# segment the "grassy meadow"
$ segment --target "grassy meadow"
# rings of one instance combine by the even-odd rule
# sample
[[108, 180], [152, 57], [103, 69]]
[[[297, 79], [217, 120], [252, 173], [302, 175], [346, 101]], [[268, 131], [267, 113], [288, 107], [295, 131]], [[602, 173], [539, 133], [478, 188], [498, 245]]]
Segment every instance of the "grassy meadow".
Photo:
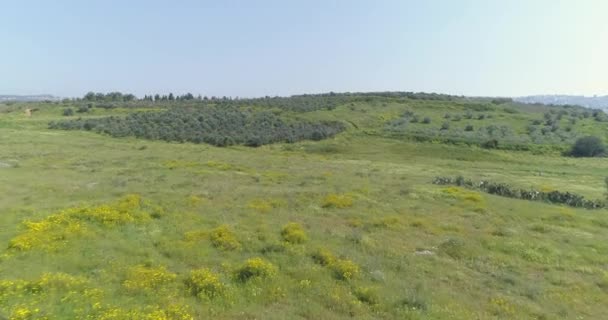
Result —
[[[517, 187], [576, 192], [592, 200], [604, 198], [608, 163], [605, 158], [574, 158], [562, 156], [571, 140], [528, 143], [526, 150], [483, 148], [473, 143], [445, 143], [440, 135], [425, 140], [408, 138], [408, 133], [451, 123], [447, 133], [467, 127], [507, 126], [514, 135], [526, 133], [530, 123], [557, 107], [480, 103], [491, 106], [481, 110], [461, 101], [370, 98], [305, 112], [276, 111], [285, 119], [342, 121], [348, 128], [330, 139], [264, 145], [258, 148], [144, 140], [131, 137], [117, 138], [89, 131], [48, 129], [49, 121], [160, 111], [165, 107], [98, 109], [68, 117], [63, 116], [64, 104], [40, 104], [30, 118], [23, 113], [28, 104], [0, 105], [0, 314], [10, 319], [519, 319], [604, 319], [608, 313], [608, 212], [505, 198], [458, 187], [432, 185], [435, 176], [462, 176], [508, 183]], [[555, 121], [569, 132], [607, 137], [608, 123], [581, 116], [573, 124], [569, 114]], [[393, 125], [407, 110], [420, 116], [419, 122]]]

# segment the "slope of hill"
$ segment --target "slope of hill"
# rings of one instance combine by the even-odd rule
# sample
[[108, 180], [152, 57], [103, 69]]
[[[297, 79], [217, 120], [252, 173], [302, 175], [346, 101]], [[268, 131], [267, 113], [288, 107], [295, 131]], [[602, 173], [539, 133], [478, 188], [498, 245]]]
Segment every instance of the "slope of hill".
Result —
[[[6, 109], [0, 105], [0, 227], [0, 314], [16, 318], [83, 319], [287, 319], [602, 319], [608, 312], [608, 217], [606, 209], [585, 209], [551, 202], [515, 199], [461, 182], [460, 186], [433, 184], [436, 177], [463, 176], [465, 180], [495, 182], [498, 186], [529, 190], [570, 192], [591, 199], [604, 199], [608, 163], [602, 158], [578, 159], [561, 155], [578, 136], [595, 135], [606, 141], [608, 129], [604, 114], [577, 107], [555, 107], [449, 96], [378, 93], [223, 101], [133, 102], [110, 104], [106, 102], [39, 103], [31, 117], [25, 117], [18, 103]], [[344, 129], [335, 135], [269, 143], [253, 148], [239, 138], [231, 146], [217, 147], [201, 141], [179, 139], [203, 128], [207, 134], [220, 134], [217, 123], [233, 125], [243, 119], [253, 118], [239, 134], [259, 137], [262, 120], [268, 124], [341, 123]], [[197, 122], [185, 117], [162, 126], [164, 111], [194, 112]], [[235, 108], [236, 114], [215, 111], [221, 107]], [[162, 116], [141, 116], [151, 111]]]

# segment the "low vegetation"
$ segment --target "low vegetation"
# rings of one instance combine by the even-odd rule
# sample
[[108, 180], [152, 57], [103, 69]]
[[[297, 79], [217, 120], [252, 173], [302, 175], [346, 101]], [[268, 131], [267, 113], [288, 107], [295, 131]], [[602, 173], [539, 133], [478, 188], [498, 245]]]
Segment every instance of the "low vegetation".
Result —
[[[525, 105], [508, 100], [399, 92], [379, 92], [238, 99], [155, 93], [140, 99], [124, 94], [90, 94], [81, 99], [53, 102], [0, 104], [0, 227], [0, 318], [17, 319], [288, 319], [603, 319], [607, 313], [608, 217], [606, 210], [608, 166], [600, 147], [608, 141], [608, 123], [603, 112], [572, 106]], [[250, 138], [260, 137], [261, 149], [240, 146], [259, 144]], [[571, 153], [581, 145], [582, 156]]]

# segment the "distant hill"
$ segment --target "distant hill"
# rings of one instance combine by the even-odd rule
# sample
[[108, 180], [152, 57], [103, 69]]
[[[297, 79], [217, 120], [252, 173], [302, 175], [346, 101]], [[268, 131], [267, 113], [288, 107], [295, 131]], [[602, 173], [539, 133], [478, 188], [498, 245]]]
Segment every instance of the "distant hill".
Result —
[[59, 100], [61, 98], [46, 94], [41, 94], [43, 95], [0, 95], [0, 102], [15, 101], [19, 102], [22, 101], [44, 101], [48, 100], [53, 101]]
[[519, 102], [528, 103], [537, 103], [559, 105], [578, 105], [590, 108], [608, 110], [608, 96], [597, 96], [589, 97], [585, 96], [565, 95], [534, 95], [536, 96], [531, 96], [515, 98], [514, 100]]

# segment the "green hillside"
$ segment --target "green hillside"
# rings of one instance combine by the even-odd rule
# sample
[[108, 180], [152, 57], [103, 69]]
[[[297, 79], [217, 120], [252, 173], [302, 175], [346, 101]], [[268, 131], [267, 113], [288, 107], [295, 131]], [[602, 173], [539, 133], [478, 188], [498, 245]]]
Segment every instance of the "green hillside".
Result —
[[[173, 102], [106, 98], [46, 103], [17, 103], [0, 106], [0, 314], [12, 319], [573, 319], [603, 319], [608, 312], [608, 211], [557, 203], [542, 198], [539, 202], [509, 197], [477, 187], [478, 181], [489, 181], [515, 189], [567, 193], [604, 203], [608, 165], [605, 157], [577, 158], [566, 155], [578, 138], [592, 135], [608, 142], [608, 118], [603, 112], [572, 106], [524, 105], [506, 99], [472, 98], [432, 94], [397, 93], [334, 94], [236, 100], [184, 98]], [[458, 177], [473, 181], [474, 185], [432, 183], [437, 177]]]

